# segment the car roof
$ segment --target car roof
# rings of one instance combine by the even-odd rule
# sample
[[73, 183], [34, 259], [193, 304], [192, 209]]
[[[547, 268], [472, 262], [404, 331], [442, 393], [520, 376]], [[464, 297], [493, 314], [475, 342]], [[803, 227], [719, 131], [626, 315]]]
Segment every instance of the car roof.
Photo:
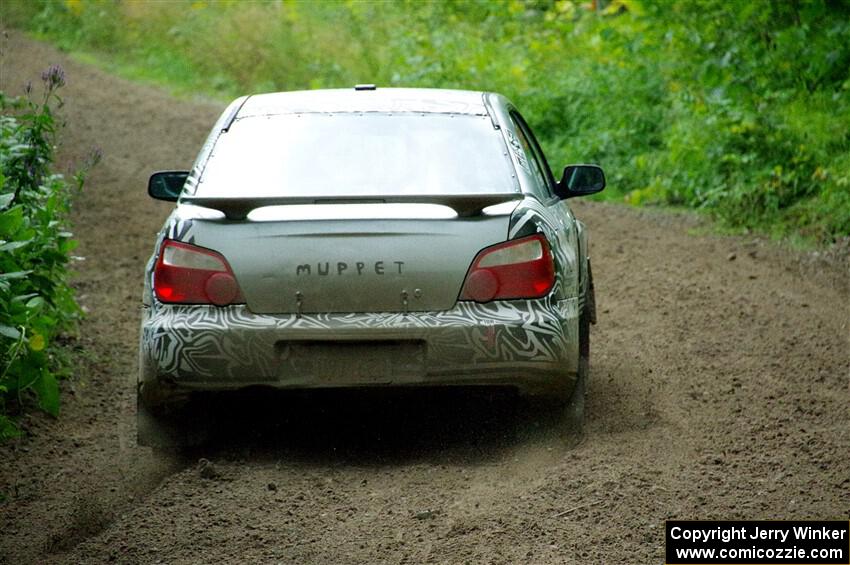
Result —
[[393, 112], [436, 113], [479, 115], [489, 115], [485, 106], [483, 92], [459, 90], [418, 88], [391, 88], [357, 89], [352, 88], [283, 92], [253, 95], [246, 98], [235, 118], [304, 113], [357, 112]]

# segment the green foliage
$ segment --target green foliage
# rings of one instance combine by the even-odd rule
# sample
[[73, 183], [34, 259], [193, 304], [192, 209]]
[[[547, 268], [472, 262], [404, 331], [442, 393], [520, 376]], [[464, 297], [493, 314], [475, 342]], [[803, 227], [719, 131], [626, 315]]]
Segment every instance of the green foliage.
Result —
[[629, 195], [634, 201], [649, 200], [705, 208], [729, 225], [776, 230], [799, 230], [803, 235], [822, 242], [850, 233], [848, 154], [850, 150], [850, 18], [847, 4], [819, 2], [759, 2], [743, 4], [705, 1], [698, 3], [681, 3], [658, 15], [670, 19], [668, 38], [673, 56], [665, 67], [669, 127], [663, 133], [664, 148], [650, 160], [651, 174], [636, 179], [636, 189]]
[[[17, 435], [17, 429], [9, 415], [14, 409], [24, 408], [29, 397], [34, 397], [41, 409], [54, 416], [59, 413], [59, 391], [57, 381], [64, 371], [56, 358], [62, 355], [55, 344], [64, 331], [70, 329], [80, 313], [67, 281], [69, 254], [77, 244], [63, 226], [69, 210], [71, 190], [61, 176], [50, 173], [55, 127], [52, 105], [62, 103], [55, 92], [64, 84], [64, 72], [55, 65], [43, 73], [44, 95], [38, 103], [29, 99], [11, 99], [0, 93], [0, 238], [0, 440]], [[77, 174], [76, 190], [82, 187], [83, 175]]]
[[611, 188], [603, 194], [635, 204], [671, 204], [705, 210], [729, 226], [800, 235], [822, 243], [850, 234], [850, 4], [845, 0], [730, 1], [598, 0], [592, 4], [578, 0], [312, 1], [288, 0], [260, 2], [185, 0], [154, 2], [82, 0], [6, 0], [0, 14], [69, 50], [81, 51], [129, 76], [162, 83], [185, 93], [203, 93], [228, 98], [248, 92], [350, 86], [361, 81], [390, 86], [452, 87], [501, 91], [515, 101], [537, 131], [555, 168], [570, 162], [597, 161], [607, 169]]

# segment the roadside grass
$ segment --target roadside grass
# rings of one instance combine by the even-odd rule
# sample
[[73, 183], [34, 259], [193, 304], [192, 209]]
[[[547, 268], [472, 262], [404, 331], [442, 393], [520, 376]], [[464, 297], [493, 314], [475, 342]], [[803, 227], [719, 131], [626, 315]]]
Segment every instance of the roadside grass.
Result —
[[461, 2], [312, 2], [296, 0], [253, 2], [186, 0], [146, 2], [83, 0], [7, 0], [0, 8], [4, 20], [125, 78], [163, 85], [179, 95], [225, 100], [249, 92], [344, 87], [368, 81], [384, 86], [467, 88], [500, 91], [515, 101], [538, 134], [555, 170], [570, 162], [598, 162], [606, 168], [610, 188], [596, 198], [638, 205], [680, 206], [710, 215], [722, 230], [748, 230], [825, 246], [850, 234], [850, 5], [814, 0], [803, 3], [778, 3], [765, 0], [743, 3], [708, 0], [698, 3], [671, 3], [658, 0], [599, 0], [594, 11], [581, 2], [566, 0], [468, 0]]

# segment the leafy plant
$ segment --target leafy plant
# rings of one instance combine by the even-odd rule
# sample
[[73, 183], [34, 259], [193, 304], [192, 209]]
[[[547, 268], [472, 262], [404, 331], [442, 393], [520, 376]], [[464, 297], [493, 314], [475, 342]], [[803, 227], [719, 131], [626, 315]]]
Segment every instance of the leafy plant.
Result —
[[554, 167], [577, 161], [598, 161], [607, 168], [611, 189], [602, 195], [636, 204], [673, 204], [704, 210], [729, 226], [787, 234], [795, 232], [824, 243], [850, 234], [850, 179], [847, 175], [850, 140], [850, 4], [828, 0], [670, 2], [658, 0], [598, 0], [590, 4], [571, 0], [476, 0], [433, 2], [316, 2], [296, 0], [250, 4], [228, 0], [176, 0], [166, 3], [82, 0], [8, 1], [0, 9], [9, 21], [28, 28], [68, 49], [81, 50], [129, 76], [167, 84], [187, 93], [204, 92], [224, 97], [260, 91], [349, 86], [362, 81], [392, 86], [453, 87], [501, 91], [516, 101], [536, 128]]
[[451, 87], [500, 91], [514, 100], [538, 133], [554, 168], [570, 162], [595, 161], [606, 167], [610, 188], [600, 196], [639, 205], [677, 205], [707, 212], [729, 227], [794, 235], [825, 244], [850, 234], [850, 6], [842, 0], [752, 0], [747, 2], [643, 0], [457, 0], [424, 3], [418, 0], [320, 2], [301, 0], [249, 3], [232, 0], [174, 0], [167, 2], [76, 0], [8, 0], [0, 4], [0, 17], [131, 77], [164, 84], [186, 94], [206, 93], [228, 99], [248, 92], [336, 87], [371, 81], [381, 86]]
[[87, 167], [77, 174], [74, 185], [67, 184], [63, 176], [51, 173], [56, 128], [53, 107], [62, 104], [57, 92], [65, 83], [64, 71], [55, 65], [42, 73], [43, 93], [38, 102], [32, 99], [32, 86], [27, 86], [27, 98], [9, 98], [0, 92], [0, 251], [0, 440], [18, 434], [18, 430], [9, 414], [25, 407], [32, 397], [41, 409], [54, 416], [59, 413], [59, 392], [57, 378], [64, 374], [56, 343], [64, 331], [71, 330], [81, 314], [67, 281], [69, 256], [76, 244], [65, 227], [72, 193], [82, 188]]

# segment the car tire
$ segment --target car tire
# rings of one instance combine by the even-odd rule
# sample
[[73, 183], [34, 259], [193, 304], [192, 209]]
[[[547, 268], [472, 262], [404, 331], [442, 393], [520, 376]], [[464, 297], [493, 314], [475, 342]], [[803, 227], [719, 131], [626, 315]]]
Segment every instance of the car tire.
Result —
[[203, 418], [193, 417], [194, 411], [192, 406], [168, 407], [148, 407], [141, 396], [137, 396], [137, 445], [152, 447], [156, 449], [174, 451], [203, 444], [207, 439], [206, 428], [203, 424]]
[[586, 390], [589, 371], [589, 335], [590, 319], [587, 304], [579, 317], [579, 354], [577, 376], [575, 383], [571, 390], [565, 387], [562, 391], [542, 399], [544, 406], [558, 414], [557, 418], [559, 422], [558, 428], [560, 437], [567, 445], [574, 446], [580, 442], [583, 436], [583, 430]]
[[590, 323], [589, 314], [586, 307], [579, 318], [579, 358], [577, 378], [575, 385], [565, 408], [567, 425], [571, 433], [581, 434], [583, 427], [587, 382], [589, 370], [589, 357], [590, 353], [589, 334]]
[[590, 259], [587, 259], [587, 276], [588, 278], [586, 294], [586, 306], [585, 310], [587, 313], [589, 323], [595, 325], [597, 322], [597, 315], [594, 284]]

